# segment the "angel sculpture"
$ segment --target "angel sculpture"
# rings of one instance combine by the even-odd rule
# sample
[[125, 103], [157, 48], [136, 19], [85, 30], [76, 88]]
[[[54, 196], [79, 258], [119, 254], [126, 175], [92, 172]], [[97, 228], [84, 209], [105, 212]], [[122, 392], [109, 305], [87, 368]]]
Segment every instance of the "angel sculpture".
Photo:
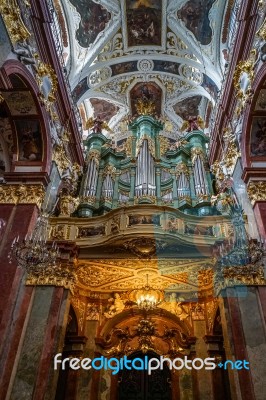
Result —
[[199, 116], [190, 116], [183, 124], [181, 128], [181, 131], [191, 132], [195, 130], [203, 130], [204, 128], [204, 123], [203, 119]]
[[102, 133], [103, 128], [109, 132], [112, 132], [108, 125], [106, 121], [101, 120], [100, 116], [95, 118], [91, 117], [86, 121], [85, 128], [86, 129], [91, 130], [91, 133], [95, 134]]

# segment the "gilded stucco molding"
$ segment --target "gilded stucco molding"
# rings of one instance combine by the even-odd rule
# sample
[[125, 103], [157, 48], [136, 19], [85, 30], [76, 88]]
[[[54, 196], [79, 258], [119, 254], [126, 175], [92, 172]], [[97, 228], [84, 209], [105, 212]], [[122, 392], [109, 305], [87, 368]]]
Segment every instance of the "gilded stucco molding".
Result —
[[42, 185], [25, 185], [0, 185], [0, 203], [25, 204], [36, 204], [39, 208], [43, 201], [45, 193], [44, 189]]
[[47, 268], [41, 268], [37, 266], [31, 269], [28, 274], [25, 285], [30, 286], [52, 286], [63, 287], [70, 290], [73, 294], [74, 289], [77, 279], [76, 272], [68, 267], [58, 266], [50, 266]]
[[1, 2], [0, 7], [0, 12], [4, 21], [6, 27], [11, 41], [13, 45], [19, 42], [23, 42], [31, 36], [22, 19], [20, 9], [16, 0], [9, 0]]
[[248, 186], [247, 188], [247, 192], [252, 205], [253, 205], [258, 201], [266, 201], [266, 181], [251, 181]]

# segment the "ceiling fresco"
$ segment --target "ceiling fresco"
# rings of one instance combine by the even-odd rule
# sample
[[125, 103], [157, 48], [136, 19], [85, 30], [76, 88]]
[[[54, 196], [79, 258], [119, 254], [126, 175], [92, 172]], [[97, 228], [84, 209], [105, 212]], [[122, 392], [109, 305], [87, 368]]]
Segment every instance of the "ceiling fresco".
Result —
[[79, 27], [76, 32], [76, 37], [78, 42], [81, 47], [88, 47], [97, 38], [98, 34], [104, 30], [112, 15], [102, 6], [96, 3], [91, 0], [71, 0], [71, 2], [76, 8], [81, 17]]
[[128, 47], [133, 46], [148, 46], [161, 46], [162, 42], [162, 0], [126, 0], [126, 10], [128, 41]]
[[185, 23], [186, 28], [192, 32], [197, 40], [203, 45], [207, 45], [211, 42], [212, 38], [212, 30], [210, 25], [209, 12], [216, 0], [190, 0], [177, 12], [177, 16]]
[[[228, 51], [226, 33], [230, 24], [229, 7], [230, 0], [97, 0], [97, 4], [91, 0], [61, 0], [65, 21], [63, 29], [67, 26], [71, 52], [66, 67], [69, 73], [69, 79], [75, 101], [79, 104], [83, 104], [89, 117], [99, 113], [107, 113], [105, 119], [110, 121], [110, 127], [118, 140], [130, 134], [127, 130], [121, 131], [122, 123], [136, 113], [136, 100], [132, 100], [132, 89], [137, 91], [133, 97], [141, 95], [140, 88], [147, 87], [156, 100], [156, 114], [167, 120], [172, 127], [170, 132], [163, 131], [169, 137], [178, 135], [185, 118], [199, 112], [202, 118], [206, 116], [210, 120], [223, 79], [223, 75], [226, 62], [224, 55]], [[86, 108], [85, 101], [93, 99], [91, 109]], [[104, 102], [101, 110], [96, 98]], [[157, 86], [158, 93], [153, 92]], [[106, 105], [112, 103], [113, 107]], [[195, 104], [200, 100], [200, 105]]]
[[187, 99], [181, 101], [174, 105], [174, 110], [178, 116], [179, 115], [182, 119], [186, 120], [191, 116], [197, 116], [199, 113], [199, 106], [202, 99], [202, 97], [200, 96], [194, 96]]
[[90, 101], [94, 111], [94, 115], [107, 122], [109, 122], [112, 117], [116, 114], [118, 110], [117, 106], [111, 103], [101, 99], [95, 98], [91, 98]]
[[134, 87], [130, 92], [132, 116], [136, 116], [138, 115], [138, 111], [137, 106], [138, 102], [141, 101], [145, 103], [151, 102], [155, 102], [155, 107], [154, 114], [160, 117], [161, 113], [162, 90], [155, 83], [151, 82], [146, 82], [148, 83], [140, 83], [135, 86]]

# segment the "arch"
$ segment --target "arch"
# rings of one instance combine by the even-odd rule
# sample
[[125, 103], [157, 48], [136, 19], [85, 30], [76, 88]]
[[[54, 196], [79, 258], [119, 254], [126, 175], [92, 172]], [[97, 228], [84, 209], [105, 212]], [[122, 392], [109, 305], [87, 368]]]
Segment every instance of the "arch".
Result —
[[[6, 103], [6, 107], [9, 111], [9, 118], [12, 127], [14, 143], [15, 143], [14, 149], [17, 153], [22, 140], [18, 135], [20, 125], [28, 121], [28, 126], [35, 130], [38, 129], [38, 134], [40, 138], [40, 153], [34, 152], [35, 156], [28, 153], [27, 158], [25, 156], [25, 160], [19, 160], [19, 156], [14, 156], [11, 165], [11, 172], [19, 173], [21, 169], [20, 165], [29, 165], [33, 166], [32, 171], [49, 174], [51, 166], [52, 152], [50, 134], [49, 120], [44, 106], [41, 102], [39, 96], [39, 88], [34, 78], [27, 68], [20, 61], [8, 59], [3, 65], [0, 70], [0, 89]], [[31, 98], [35, 108], [33, 113], [32, 109], [30, 114], [19, 112], [15, 112], [7, 101], [7, 96], [12, 94], [25, 92], [30, 100]], [[24, 173], [25, 175], [25, 169], [23, 169]]]

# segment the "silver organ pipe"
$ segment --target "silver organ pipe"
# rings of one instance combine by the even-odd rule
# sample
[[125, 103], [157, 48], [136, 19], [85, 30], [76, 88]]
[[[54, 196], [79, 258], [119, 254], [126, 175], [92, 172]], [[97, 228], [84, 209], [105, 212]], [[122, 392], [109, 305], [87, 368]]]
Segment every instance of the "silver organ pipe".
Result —
[[137, 197], [148, 195], [151, 196], [155, 196], [156, 185], [155, 180], [155, 171], [154, 160], [150, 152], [148, 145], [148, 141], [145, 139], [143, 142], [138, 155], [137, 161], [136, 182], [135, 193]]
[[110, 174], [107, 174], [103, 182], [102, 189], [102, 196], [105, 198], [109, 198], [109, 199], [113, 197], [113, 182], [112, 178]]
[[96, 159], [91, 159], [89, 162], [87, 172], [84, 188], [84, 195], [87, 196], [94, 196], [96, 195], [96, 191], [98, 172], [98, 165], [95, 160]]
[[184, 172], [181, 172], [180, 177], [179, 175], [177, 189], [178, 197], [183, 197], [190, 196], [190, 189], [189, 182], [188, 178]]
[[204, 166], [202, 158], [198, 155], [197, 156], [194, 165], [194, 175], [195, 189], [196, 195], [200, 195], [201, 194], [205, 195], [208, 194], [208, 187], [206, 175]]

